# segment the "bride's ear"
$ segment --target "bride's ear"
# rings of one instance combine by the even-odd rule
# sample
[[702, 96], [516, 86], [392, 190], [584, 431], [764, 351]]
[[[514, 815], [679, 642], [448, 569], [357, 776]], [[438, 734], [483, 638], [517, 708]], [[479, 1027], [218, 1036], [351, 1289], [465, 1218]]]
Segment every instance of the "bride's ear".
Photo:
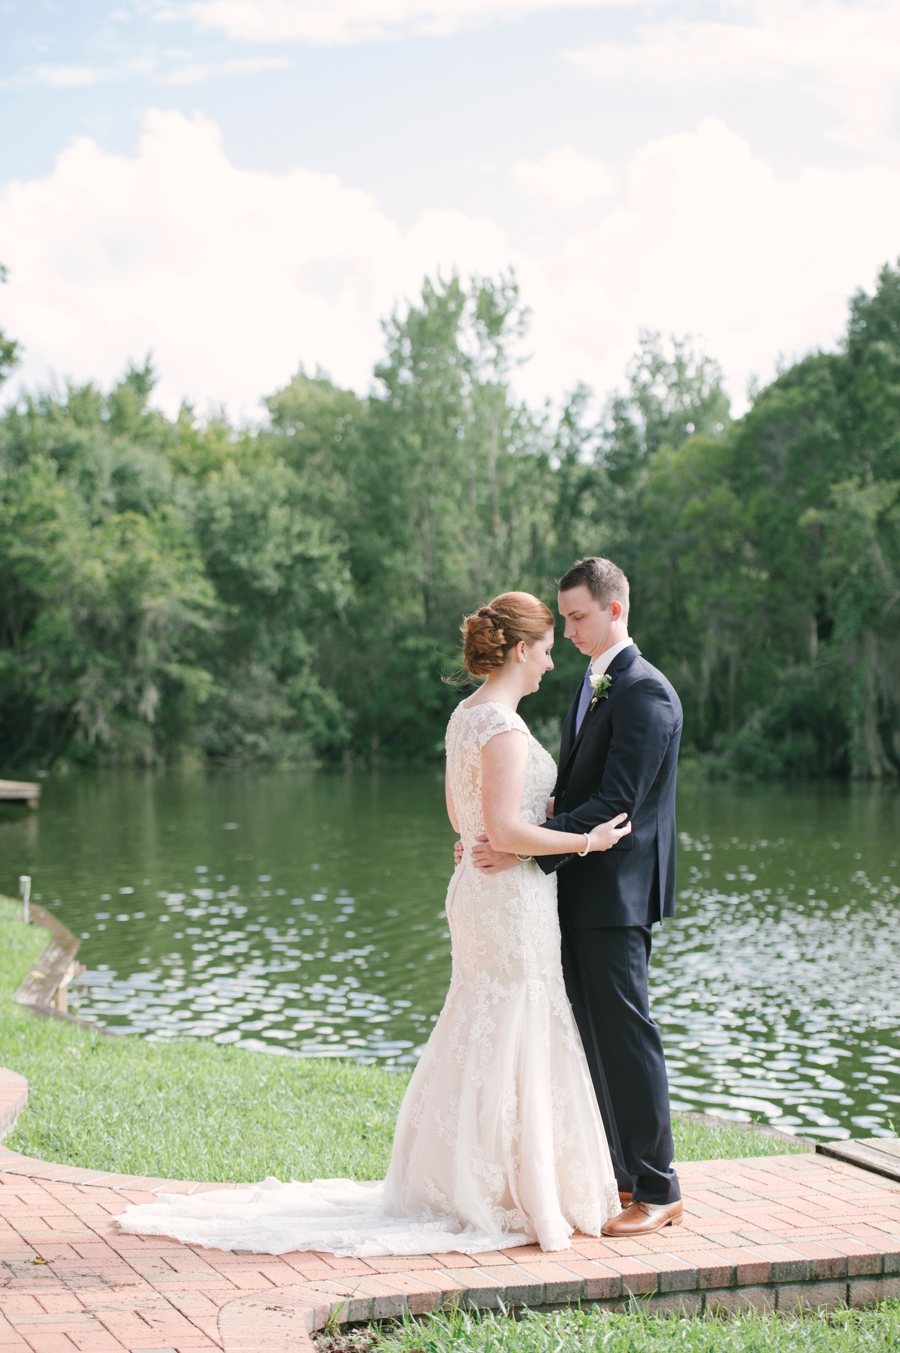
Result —
[[526, 652], [527, 646], [525, 641], [520, 641], [516, 646], [517, 660], [523, 663], [526, 661]]

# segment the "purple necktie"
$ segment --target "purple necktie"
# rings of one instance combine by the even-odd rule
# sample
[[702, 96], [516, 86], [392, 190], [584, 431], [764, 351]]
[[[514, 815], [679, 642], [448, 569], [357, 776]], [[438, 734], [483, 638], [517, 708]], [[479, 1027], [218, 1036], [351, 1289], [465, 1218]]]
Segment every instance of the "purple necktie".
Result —
[[582, 688], [579, 697], [579, 701], [576, 713], [575, 730], [575, 736], [577, 737], [591, 699], [593, 695], [593, 691], [590, 682], [592, 674], [592, 670], [590, 667], [583, 680]]

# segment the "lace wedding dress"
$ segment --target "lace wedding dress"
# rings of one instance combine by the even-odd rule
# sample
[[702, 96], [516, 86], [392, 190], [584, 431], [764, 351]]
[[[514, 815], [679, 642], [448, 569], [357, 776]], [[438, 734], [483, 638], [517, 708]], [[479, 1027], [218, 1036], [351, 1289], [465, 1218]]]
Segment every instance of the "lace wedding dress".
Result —
[[384, 1184], [334, 1180], [284, 1184], [272, 1178], [259, 1185], [190, 1195], [161, 1193], [155, 1203], [130, 1207], [118, 1218], [122, 1230], [165, 1235], [192, 1245], [275, 1254], [307, 1249], [360, 1257], [463, 1251], [469, 1254], [537, 1242], [547, 1251], [567, 1248], [572, 1230], [599, 1236], [602, 1224], [621, 1209], [608, 1148], [585, 1057], [563, 983], [555, 882], [530, 861], [496, 875], [484, 875], [471, 863], [471, 847], [483, 828], [480, 749], [496, 734], [516, 729], [530, 739], [521, 819], [540, 824], [557, 773], [553, 760], [511, 708], [495, 703], [462, 704], [455, 710], [447, 730], [448, 769], [465, 854], [450, 883], [446, 906], [452, 940], [452, 977], [444, 1008], [412, 1077], [399, 1113], [389, 1170]]

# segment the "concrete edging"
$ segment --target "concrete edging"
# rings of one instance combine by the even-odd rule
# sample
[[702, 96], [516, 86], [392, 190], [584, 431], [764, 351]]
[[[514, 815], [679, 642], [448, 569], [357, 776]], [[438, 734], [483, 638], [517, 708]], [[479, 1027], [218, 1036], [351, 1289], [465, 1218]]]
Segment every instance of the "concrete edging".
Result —
[[[12, 1000], [40, 1017], [58, 1018], [104, 1034], [113, 1034], [112, 1030], [70, 1014], [67, 1009], [66, 992], [69, 983], [79, 970], [76, 958], [81, 943], [68, 928], [46, 909], [36, 904], [29, 904], [29, 922], [49, 932], [51, 939], [33, 967], [13, 994]], [[15, 899], [0, 895], [0, 900], [18, 905]]]
[[20, 1113], [27, 1103], [28, 1095], [28, 1083], [26, 1078], [6, 1068], [0, 1068], [0, 1141], [12, 1130]]

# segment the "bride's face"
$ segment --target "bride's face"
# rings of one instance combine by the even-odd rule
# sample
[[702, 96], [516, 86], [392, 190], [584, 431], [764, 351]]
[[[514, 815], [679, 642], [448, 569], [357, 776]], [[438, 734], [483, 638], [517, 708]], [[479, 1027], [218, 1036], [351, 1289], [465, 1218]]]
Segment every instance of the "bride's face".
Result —
[[554, 641], [554, 629], [549, 629], [542, 638], [524, 648], [524, 655], [525, 661], [522, 665], [522, 671], [523, 679], [527, 682], [526, 689], [530, 694], [538, 691], [543, 675], [547, 672], [553, 670], [553, 663], [551, 654]]

